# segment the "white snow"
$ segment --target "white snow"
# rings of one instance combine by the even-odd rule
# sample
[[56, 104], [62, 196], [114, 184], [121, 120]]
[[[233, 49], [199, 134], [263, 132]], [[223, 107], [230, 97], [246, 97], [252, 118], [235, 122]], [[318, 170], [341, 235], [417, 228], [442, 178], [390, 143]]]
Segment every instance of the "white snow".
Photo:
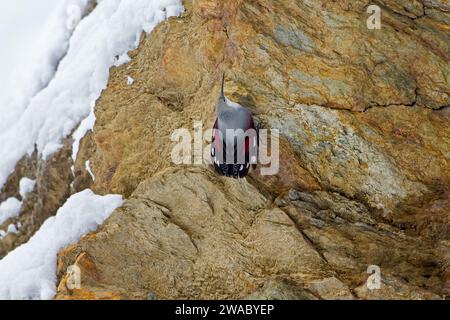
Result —
[[7, 220], [11, 218], [17, 217], [19, 215], [22, 203], [22, 202], [17, 199], [13, 197], [11, 197], [6, 200], [0, 204], [0, 225], [2, 224]]
[[134, 79], [132, 77], [128, 76], [127, 77], [127, 83], [128, 85], [132, 85], [134, 83]]
[[84, 235], [94, 230], [118, 207], [122, 205], [122, 197], [118, 195], [99, 196], [94, 194], [91, 190], [87, 189], [70, 197], [64, 205], [60, 208], [55, 216], [48, 219], [28, 242], [12, 251], [0, 261], [0, 299], [50, 299], [54, 296], [56, 289], [56, 275], [57, 253], [65, 247], [76, 242]]
[[14, 224], [10, 224], [7, 229], [7, 234], [14, 234], [18, 233], [18, 231], [15, 225]]
[[[170, 16], [180, 15], [184, 9], [180, 0], [106, 0], [98, 1], [97, 7], [77, 24], [77, 10], [68, 8], [74, 4], [83, 10], [88, 0], [58, 0], [50, 19], [44, 19], [39, 22], [45, 23], [45, 31], [33, 47], [38, 51], [41, 47], [43, 52], [35, 54], [39, 63], [35, 68], [25, 69], [24, 76], [31, 89], [25, 91], [20, 85], [13, 95], [13, 102], [4, 104], [1, 111], [8, 110], [4, 119], [2, 111], [2, 124], [0, 128], [0, 189], [4, 184], [7, 178], [13, 171], [17, 162], [26, 154], [32, 154], [36, 145], [40, 156], [46, 158], [61, 147], [63, 139], [70, 135], [83, 119], [89, 118], [80, 124], [75, 143], [92, 127], [95, 120], [93, 113], [95, 103], [106, 86], [109, 75], [109, 68], [117, 62], [117, 58], [135, 48], [139, 41], [142, 30], [149, 32], [160, 22]], [[73, 32], [66, 27], [76, 26]]]
[[19, 192], [21, 196], [22, 200], [23, 200], [26, 198], [27, 194], [33, 191], [36, 183], [36, 181], [26, 177], [25, 177], [21, 179], [19, 183]]
[[[6, 200], [0, 204], [0, 225], [4, 223], [8, 219], [17, 217], [19, 215], [20, 211], [23, 201], [19, 201], [16, 197], [11, 197]], [[29, 192], [33, 191], [35, 185], [35, 181], [31, 179], [25, 177], [20, 180], [19, 185], [19, 192], [21, 196], [22, 200], [24, 200]]]
[[[96, 119], [94, 111], [94, 109], [95, 101], [91, 106], [89, 115], [84, 119], [83, 119], [78, 127], [74, 132], [72, 135], [73, 142], [72, 147], [72, 159], [73, 163], [75, 163], [79, 149], [80, 142], [82, 138], [86, 135], [87, 132], [93, 129]], [[72, 167], [72, 173], [74, 173], [74, 164]]]
[[131, 61], [131, 58], [129, 57], [127, 53], [124, 54], [118, 57], [117, 61], [113, 64], [117, 67], [118, 67]]
[[[1, 45], [0, 56], [0, 112], [2, 116], [0, 123], [0, 134], [16, 124], [34, 95], [48, 85], [55, 73], [58, 63], [67, 51], [70, 37], [86, 5], [89, 0], [14, 0], [14, 1], [0, 1], [0, 41]], [[76, 9], [71, 11], [67, 9], [71, 7]]]
[[95, 177], [91, 169], [90, 164], [90, 160], [86, 160], [85, 164], [85, 168], [90, 175], [93, 181], [95, 181]]
[[7, 231], [5, 232], [4, 230], [0, 230], [0, 241], [4, 238], [9, 234], [17, 234], [19, 232], [18, 229], [19, 227], [20, 229], [20, 225], [19, 223], [17, 227], [15, 226], [17, 225], [11, 224], [7, 227]]

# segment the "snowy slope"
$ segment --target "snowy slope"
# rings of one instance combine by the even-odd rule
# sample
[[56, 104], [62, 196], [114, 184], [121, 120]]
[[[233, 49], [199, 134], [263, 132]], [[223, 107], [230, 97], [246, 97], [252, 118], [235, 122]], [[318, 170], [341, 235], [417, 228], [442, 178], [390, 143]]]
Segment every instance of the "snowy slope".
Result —
[[73, 31], [80, 19], [89, 0], [17, 0], [0, 2], [0, 20], [2, 24], [0, 28], [0, 42], [2, 49], [0, 53], [0, 112], [1, 116], [0, 129], [1, 133], [16, 123], [34, 95], [45, 87], [53, 77], [59, 62], [66, 53], [68, 48], [68, 43]]
[[[31, 154], [36, 144], [40, 155], [45, 158], [59, 149], [64, 138], [70, 135], [80, 122], [90, 114], [101, 92], [106, 86], [109, 74], [109, 68], [115, 64], [117, 56], [121, 56], [138, 45], [138, 41], [142, 30], [149, 32], [160, 22], [168, 17], [181, 14], [183, 10], [180, 0], [101, 0], [95, 10], [80, 22], [76, 27], [70, 39], [68, 50], [47, 86], [40, 91], [34, 96], [16, 121], [14, 116], [12, 123], [7, 128], [0, 132], [0, 189], [4, 184], [7, 178], [13, 171], [16, 163], [26, 154]], [[85, 123], [79, 135], [83, 134], [86, 130], [92, 127], [93, 122], [91, 114], [91, 120]], [[64, 13], [60, 18], [66, 25], [68, 18]], [[86, 2], [82, 0], [76, 1], [72, 0], [81, 4]]]
[[[48, 19], [52, 12], [52, 7], [60, 1], [56, 0], [43, 0], [39, 2], [27, 0], [18, 0], [14, 1], [0, 1], [0, 19], [2, 26], [0, 29], [0, 38], [1, 48], [9, 48], [0, 50], [0, 68], [1, 72], [0, 81], [0, 99], [4, 98], [8, 93], [11, 88], [11, 83], [16, 76], [15, 69], [27, 58], [25, 53], [29, 53], [35, 46], [35, 39], [42, 31], [42, 22]], [[0, 102], [0, 108], [5, 107]]]
[[89, 232], [94, 230], [118, 207], [122, 204], [122, 197], [117, 195], [99, 196], [94, 194], [91, 190], [87, 189], [70, 197], [64, 205], [60, 208], [55, 216], [47, 219], [38, 232], [25, 244], [15, 249], [0, 261], [0, 299], [51, 299], [56, 291], [56, 273], [57, 253], [65, 247], [75, 242], [82, 236]]
[[[0, 191], [20, 159], [27, 154], [31, 154], [36, 147], [41, 157], [46, 158], [60, 148], [63, 140], [72, 134], [74, 141], [73, 159], [77, 156], [78, 142], [95, 123], [94, 108], [96, 101], [107, 84], [110, 67], [129, 62], [127, 52], [136, 48], [142, 31], [150, 32], [157, 24], [168, 17], [180, 15], [183, 10], [180, 0], [97, 0], [97, 6], [90, 14], [82, 18], [90, 0], [15, 0], [8, 6], [5, 1], [0, 6], [0, 44], [2, 48], [0, 59]], [[89, 189], [69, 197], [64, 206], [59, 209], [56, 216], [48, 219], [27, 243], [19, 247], [0, 260], [0, 299], [48, 299], [54, 296], [56, 285], [56, 256], [59, 250], [76, 241], [83, 235], [93, 230], [107, 218], [113, 210], [123, 203], [120, 195], [97, 196]], [[10, 198], [0, 204], [0, 219], [4, 221], [19, 214], [22, 203], [19, 199]], [[35, 187], [35, 181], [22, 176], [19, 190], [22, 198]], [[10, 225], [6, 231], [0, 229], [0, 238], [8, 233], [16, 232], [16, 225]], [[29, 23], [29, 15], [32, 11], [37, 15]], [[19, 27], [24, 28], [25, 32], [18, 32]], [[88, 161], [85, 167], [90, 169]]]

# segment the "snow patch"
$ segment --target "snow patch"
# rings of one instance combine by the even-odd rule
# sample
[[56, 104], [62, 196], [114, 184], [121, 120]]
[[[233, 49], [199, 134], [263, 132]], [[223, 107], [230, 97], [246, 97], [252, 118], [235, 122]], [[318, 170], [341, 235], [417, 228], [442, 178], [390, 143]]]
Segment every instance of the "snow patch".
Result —
[[4, 223], [7, 220], [19, 216], [20, 210], [23, 202], [29, 192], [33, 191], [35, 184], [35, 180], [34, 180], [25, 177], [20, 180], [19, 185], [19, 192], [23, 201], [19, 201], [16, 197], [9, 198], [0, 204], [0, 225]]
[[0, 204], [0, 225], [4, 223], [8, 219], [17, 217], [19, 215], [22, 204], [22, 202], [17, 199], [13, 197], [11, 197], [6, 200]]
[[89, 114], [85, 119], [83, 119], [78, 127], [72, 135], [73, 142], [72, 149], [72, 159], [73, 163], [72, 168], [72, 172], [74, 175], [74, 165], [76, 161], [77, 156], [81, 139], [85, 136], [87, 132], [92, 131], [95, 123], [96, 119], [94, 111], [94, 104], [92, 104], [90, 113]]
[[127, 83], [128, 85], [132, 85], [134, 82], [135, 81], [132, 77], [128, 76], [127, 77]]
[[128, 54], [129, 53], [126, 53], [119, 56], [114, 64], [114, 66], [118, 67], [122, 65], [130, 62], [131, 60], [131, 59]]
[[[76, 26], [68, 44], [65, 40], [68, 32], [65, 25], [62, 29], [62, 36], [58, 37], [50, 33], [48, 35], [60, 50], [56, 50], [59, 54], [48, 52], [45, 61], [49, 61], [50, 69], [56, 71], [53, 75], [51, 71], [42, 84], [31, 90], [30, 101], [25, 100], [17, 117], [13, 117], [9, 126], [0, 132], [0, 188], [2, 188], [7, 178], [14, 170], [16, 163], [27, 154], [32, 154], [36, 145], [39, 155], [45, 159], [60, 148], [63, 139], [69, 136], [80, 123], [74, 144], [78, 144], [81, 137], [92, 127], [95, 120], [93, 113], [95, 102], [106, 87], [109, 76], [109, 70], [117, 61], [116, 57], [120, 56], [137, 47], [142, 30], [149, 32], [159, 23], [170, 16], [180, 15], [184, 10], [180, 0], [99, 0], [95, 9]], [[67, 24], [67, 11], [56, 19], [56, 24]], [[66, 11], [68, 3], [74, 3], [82, 7], [88, 0], [64, 1]], [[42, 74], [35, 72], [36, 79]], [[54, 57], [65, 57], [60, 61]], [[49, 24], [49, 30], [54, 31]], [[9, 110], [13, 105], [8, 104]], [[76, 158], [77, 148], [74, 152]], [[17, 96], [22, 94], [18, 91]], [[80, 122], [87, 117], [86, 121]]]
[[33, 191], [36, 183], [36, 181], [26, 177], [25, 177], [21, 179], [19, 183], [19, 192], [21, 196], [22, 200], [23, 200], [26, 198], [27, 194]]
[[18, 231], [15, 225], [14, 224], [10, 224], [7, 229], [7, 234], [14, 234], [18, 233]]
[[95, 181], [95, 177], [91, 169], [90, 164], [90, 160], [87, 160], [85, 163], [85, 168], [90, 175], [93, 181]]
[[93, 193], [89, 188], [70, 197], [64, 205], [60, 208], [55, 216], [47, 219], [33, 237], [25, 244], [15, 249], [0, 261], [0, 299], [50, 299], [56, 294], [56, 281], [57, 253], [65, 247], [76, 242], [84, 235], [94, 230], [117, 208], [122, 205], [123, 201], [121, 195], [114, 195], [100, 196]]

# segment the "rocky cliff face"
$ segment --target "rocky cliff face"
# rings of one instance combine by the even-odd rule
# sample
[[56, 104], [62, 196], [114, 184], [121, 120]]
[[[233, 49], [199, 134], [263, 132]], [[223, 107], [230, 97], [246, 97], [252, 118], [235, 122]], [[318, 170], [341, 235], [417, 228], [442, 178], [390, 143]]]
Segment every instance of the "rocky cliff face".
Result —
[[[382, 29], [367, 30], [367, 1], [186, 0], [184, 16], [161, 23], [150, 35], [142, 37], [139, 49], [130, 54], [131, 63], [112, 69], [108, 87], [96, 105], [97, 121], [93, 132], [83, 139], [75, 168], [76, 175], [71, 192], [90, 187], [98, 193], [121, 193], [129, 199], [96, 231], [60, 253], [58, 260], [59, 299], [82, 298], [199, 298], [296, 298], [303, 299], [438, 298], [450, 294], [450, 62], [450, 7], [446, 1], [372, 1], [382, 9]], [[194, 121], [203, 121], [205, 128], [214, 121], [214, 107], [222, 71], [227, 74], [226, 95], [249, 108], [264, 128], [280, 129], [280, 172], [275, 176], [261, 176], [258, 171], [239, 181], [218, 177], [209, 166], [176, 166], [171, 162], [172, 132], [179, 128], [192, 128]], [[72, 291], [66, 288], [67, 266], [77, 264], [82, 270], [82, 289]], [[369, 290], [366, 285], [368, 265], [381, 267], [382, 283], [380, 290]], [[86, 159], [90, 161], [96, 180], [92, 180], [85, 168]], [[134, 84], [127, 84], [128, 75], [134, 79]]]
[[[19, 161], [14, 172], [9, 178], [5, 186], [0, 194], [0, 202], [10, 197], [15, 197], [23, 202], [19, 217], [9, 219], [0, 225], [0, 230], [7, 230], [8, 225], [13, 224], [20, 227], [20, 232], [7, 234], [4, 238], [0, 240], [0, 259], [9, 252], [20, 245], [27, 242], [30, 238], [40, 227], [44, 223], [46, 219], [56, 214], [56, 212], [65, 202], [71, 194], [71, 182], [73, 178], [71, 171], [72, 160], [71, 157], [71, 145], [67, 139], [62, 148], [48, 159], [42, 161], [35, 151], [31, 156], [26, 156]], [[36, 188], [22, 200], [19, 190], [19, 182], [22, 177], [26, 177], [33, 178], [36, 182]]]

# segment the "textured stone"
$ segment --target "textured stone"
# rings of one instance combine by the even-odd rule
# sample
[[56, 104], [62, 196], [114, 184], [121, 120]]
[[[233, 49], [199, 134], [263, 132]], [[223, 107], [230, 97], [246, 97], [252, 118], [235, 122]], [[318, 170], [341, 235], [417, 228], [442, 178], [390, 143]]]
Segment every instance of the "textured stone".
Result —
[[[445, 0], [381, 0], [373, 2], [382, 8], [382, 30], [367, 30], [367, 0], [250, 1], [185, 0], [185, 15], [161, 23], [150, 35], [143, 35], [138, 49], [130, 53], [131, 62], [111, 70], [109, 82], [95, 108], [97, 120], [94, 130], [82, 140], [76, 162], [74, 182], [70, 173], [70, 141], [45, 171], [39, 171], [36, 157], [22, 160], [0, 196], [0, 201], [17, 194], [18, 180], [25, 175], [38, 178], [37, 191], [27, 201], [27, 208], [40, 208], [23, 214], [36, 231], [43, 218], [52, 214], [68, 194], [90, 187], [99, 193], [120, 193], [129, 199], [99, 229], [60, 253], [58, 259], [58, 299], [147, 299], [150, 293], [160, 299], [188, 298], [324, 299], [433, 299], [450, 295], [450, 62], [450, 7]], [[273, 176], [261, 176], [258, 169], [245, 179], [238, 181], [217, 177], [208, 166], [176, 166], [171, 162], [172, 132], [179, 127], [192, 130], [194, 121], [203, 121], [204, 129], [210, 128], [214, 120], [214, 107], [221, 76], [226, 71], [226, 95], [251, 109], [261, 127], [280, 129], [280, 172]], [[68, 291], [65, 284], [67, 267], [78, 264], [84, 273], [81, 290]], [[382, 283], [380, 290], [368, 290], [366, 283], [370, 264], [381, 267]], [[0, 241], [0, 254], [20, 242]], [[94, 182], [84, 168], [88, 159], [96, 178]], [[128, 75], [136, 81], [131, 85], [126, 84]]]
[[[26, 156], [17, 164], [15, 172], [10, 176], [0, 195], [0, 201], [5, 195], [17, 197], [19, 199], [24, 200], [20, 211], [20, 215], [16, 218], [9, 219], [0, 226], [0, 230], [6, 230], [9, 224], [14, 223], [18, 228], [18, 234], [10, 234], [2, 240], [0, 240], [0, 258], [18, 246], [28, 241], [33, 234], [37, 231], [45, 220], [55, 214], [58, 209], [62, 206], [70, 195], [70, 184], [73, 178], [70, 169], [72, 162], [70, 157], [71, 151], [71, 140], [67, 138], [62, 149], [45, 160], [39, 158], [36, 152], [30, 156]], [[21, 199], [19, 192], [19, 182], [22, 177], [27, 177], [36, 180], [36, 184], [34, 190], [27, 195], [26, 199]]]
[[[101, 285], [113, 285], [121, 288], [125, 295], [138, 292], [144, 297], [148, 291], [154, 292], [158, 298], [241, 298], [255, 291], [269, 278], [284, 274], [292, 283], [301, 283], [305, 280], [318, 279], [332, 275], [325, 262], [296, 228], [295, 224], [282, 210], [270, 207], [270, 202], [247, 182], [215, 177], [209, 170], [195, 169], [173, 169], [142, 183], [123, 207], [115, 212], [97, 233], [84, 239], [69, 252], [82, 252], [94, 257], [101, 281], [94, 283], [94, 287]], [[70, 264], [70, 260], [65, 259], [62, 270]]]
[[302, 288], [297, 287], [292, 285], [285, 281], [270, 280], [264, 284], [261, 288], [254, 292], [244, 298], [244, 300], [318, 300], [313, 294]]
[[341, 281], [334, 277], [330, 277], [332, 278], [327, 278], [312, 282], [307, 284], [307, 288], [323, 299], [346, 300], [350, 300], [354, 298], [348, 287], [344, 285]]
[[[151, 291], [158, 299], [191, 298], [320, 299], [433, 299], [449, 293], [450, 181], [449, 80], [450, 68], [449, 7], [444, 1], [376, 1], [382, 10], [382, 30], [367, 30], [367, 1], [231, 1], [200, 0], [184, 2], [186, 11], [182, 18], [174, 18], [160, 24], [151, 35], [142, 37], [139, 49], [131, 53], [132, 62], [112, 70], [109, 83], [96, 107], [97, 122], [94, 131], [80, 150], [81, 166], [89, 158], [97, 181], [91, 186], [99, 193], [121, 193], [130, 198], [98, 231], [59, 255], [59, 277], [84, 252], [93, 258], [101, 279], [84, 284], [84, 292], [119, 292], [122, 298], [146, 298]], [[170, 139], [172, 132], [179, 128], [192, 129], [194, 121], [203, 121], [204, 129], [210, 128], [214, 119], [214, 106], [222, 71], [226, 71], [226, 95], [251, 109], [261, 126], [280, 130], [280, 172], [274, 176], [261, 176], [258, 170], [242, 181], [219, 178], [206, 166], [174, 168], [169, 155], [174, 144]], [[379, 265], [382, 275], [381, 290], [368, 290], [365, 284], [369, 265]], [[126, 84], [127, 75], [136, 81], [130, 86]]]
[[[122, 208], [117, 210], [100, 229], [60, 255], [59, 268], [62, 272], [84, 253], [95, 258], [99, 279], [83, 283], [82, 290], [95, 292], [100, 287], [108, 292], [119, 291], [123, 298], [145, 298], [148, 292], [154, 292], [159, 299], [188, 298], [206, 299], [213, 298], [250, 298], [353, 299], [352, 289], [358, 290], [358, 298], [436, 298], [444, 289], [447, 277], [441, 273], [450, 248], [442, 242], [441, 256], [435, 256], [434, 242], [407, 236], [400, 230], [371, 215], [366, 206], [339, 195], [320, 191], [305, 193], [292, 190], [284, 197], [271, 202], [248, 182], [216, 177], [213, 172], [203, 169], [170, 169], [142, 183]], [[365, 269], [372, 264], [379, 265], [387, 284], [380, 293], [369, 293], [361, 289], [361, 282], [365, 282], [368, 276]]]

